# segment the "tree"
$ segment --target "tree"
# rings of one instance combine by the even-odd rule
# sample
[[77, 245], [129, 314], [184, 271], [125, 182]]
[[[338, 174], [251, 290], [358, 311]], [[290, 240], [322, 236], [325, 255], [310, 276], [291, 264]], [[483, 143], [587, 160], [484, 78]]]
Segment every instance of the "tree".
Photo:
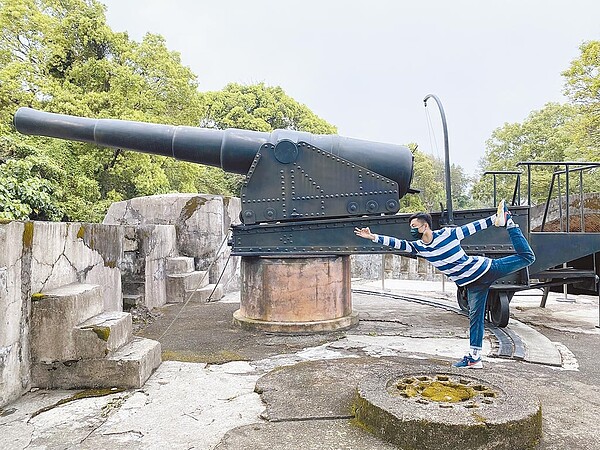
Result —
[[[514, 170], [519, 161], [600, 161], [600, 41], [589, 41], [580, 45], [580, 56], [572, 61], [569, 68], [561, 74], [565, 77], [565, 93], [570, 101], [565, 104], [548, 103], [541, 110], [532, 112], [523, 123], [506, 124], [495, 130], [486, 144], [486, 152], [480, 163], [481, 170]], [[533, 167], [532, 172], [532, 202], [539, 203], [546, 200], [552, 174], [556, 167]], [[480, 179], [474, 186], [473, 195], [477, 200], [489, 202], [492, 191], [492, 177]], [[514, 177], [504, 177], [499, 179], [498, 190], [500, 197], [510, 198], [514, 187]], [[600, 190], [600, 182], [597, 177], [588, 177], [584, 182], [584, 188], [587, 192]], [[574, 190], [580, 188], [575, 181], [571, 186]]]
[[[400, 211], [404, 213], [423, 211], [437, 211], [446, 207], [445, 165], [443, 160], [418, 150], [416, 144], [412, 143], [407, 145], [413, 153], [414, 158], [413, 169], [413, 176], [411, 187], [420, 191], [417, 195], [406, 195], [401, 201]], [[457, 209], [464, 209], [473, 205], [468, 195], [468, 190], [471, 180], [465, 173], [463, 167], [451, 164], [451, 183], [453, 207]]]
[[[570, 128], [575, 112], [572, 106], [568, 104], [562, 105], [554, 103], [549, 103], [540, 110], [532, 112], [523, 123], [506, 124], [493, 132], [491, 137], [486, 143], [486, 152], [479, 164], [482, 171], [501, 171], [506, 170], [513, 171], [517, 169], [517, 163], [524, 161], [563, 161], [567, 151], [573, 144]], [[532, 172], [532, 201], [537, 202], [545, 201], [552, 175], [553, 167], [535, 167]], [[475, 199], [486, 204], [491, 204], [492, 190], [492, 176], [481, 178], [473, 187], [472, 192]], [[498, 198], [511, 199], [514, 190], [515, 176], [497, 176]]]
[[572, 158], [579, 158], [590, 161], [600, 161], [600, 41], [590, 41], [583, 43], [580, 47], [580, 57], [572, 61], [570, 67], [561, 74], [565, 77], [565, 93], [576, 107], [577, 113], [570, 130], [574, 140], [574, 145], [567, 153]]
[[0, 158], [3, 162], [0, 166], [0, 219], [16, 219], [61, 220], [64, 214], [60, 199], [64, 196], [61, 186], [66, 174], [63, 169], [51, 159], [39, 154], [35, 148], [18, 144], [6, 137], [0, 137]]
[[[20, 135], [11, 126], [12, 117], [19, 106], [28, 106], [49, 111], [95, 118], [112, 118], [177, 125], [199, 125], [220, 128], [233, 127], [262, 131], [283, 128], [320, 133], [335, 132], [335, 128], [289, 97], [279, 87], [230, 85], [220, 92], [199, 93], [196, 74], [182, 64], [179, 54], [168, 49], [163, 36], [147, 34], [140, 43], [131, 41], [126, 33], [114, 33], [106, 23], [105, 7], [96, 0], [0, 0], [0, 132], [7, 140], [0, 149], [0, 172], [5, 185], [0, 198], [0, 210], [5, 218], [29, 218], [100, 221], [111, 202], [139, 196], [171, 192], [200, 192], [218, 194], [238, 193], [239, 177], [216, 168], [183, 162], [164, 157], [116, 149], [99, 148], [93, 145]], [[16, 181], [22, 190], [9, 189]]]
[[299, 103], [285, 94], [281, 87], [270, 87], [262, 83], [247, 86], [231, 83], [225, 87], [222, 91], [208, 92], [202, 95], [202, 106], [203, 112], [200, 126], [204, 127], [221, 129], [230, 128], [239, 128], [257, 131], [271, 131], [275, 129], [286, 129], [302, 131], [318, 134], [336, 134], [336, 128], [317, 116], [304, 105]]
[[[95, 147], [91, 145], [22, 136], [14, 133], [9, 124], [17, 107], [25, 105], [56, 112], [93, 117], [108, 117], [168, 123], [193, 124], [199, 115], [196, 78], [187, 67], [182, 66], [178, 53], [168, 51], [162, 37], [148, 34], [140, 44], [128, 40], [126, 33], [114, 33], [105, 23], [104, 6], [95, 0], [14, 0], [0, 3], [0, 23], [3, 39], [0, 43], [0, 130], [16, 143], [37, 148], [37, 153], [29, 158], [49, 158], [67, 171], [69, 176], [63, 180], [65, 189], [52, 191], [56, 202], [61, 204], [65, 219], [96, 221], [101, 219], [110, 202], [133, 196], [169, 192], [179, 174], [192, 171], [186, 167], [170, 172], [174, 179], [169, 179], [162, 169], [163, 158]], [[33, 178], [40, 178], [40, 173], [29, 172]]]

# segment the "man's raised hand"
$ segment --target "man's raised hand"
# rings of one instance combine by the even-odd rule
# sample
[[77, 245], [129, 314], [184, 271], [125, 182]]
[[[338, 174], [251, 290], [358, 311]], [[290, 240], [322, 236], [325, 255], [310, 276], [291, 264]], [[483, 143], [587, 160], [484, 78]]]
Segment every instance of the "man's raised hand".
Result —
[[367, 227], [363, 228], [355, 228], [354, 231], [357, 236], [367, 239], [371, 240], [374, 239], [375, 235], [371, 233], [370, 229]]

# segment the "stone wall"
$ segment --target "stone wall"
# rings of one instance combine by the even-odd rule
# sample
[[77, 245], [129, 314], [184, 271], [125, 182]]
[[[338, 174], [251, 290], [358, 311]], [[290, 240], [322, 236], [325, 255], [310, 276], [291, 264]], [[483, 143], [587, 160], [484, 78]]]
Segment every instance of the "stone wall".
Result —
[[163, 306], [167, 302], [166, 293], [166, 282], [167, 278], [166, 267], [167, 258], [178, 256], [175, 227], [167, 225], [143, 225], [139, 226], [123, 226], [125, 239], [123, 258], [119, 265], [122, 277], [123, 292], [132, 295], [140, 295], [143, 303], [146, 307], [151, 308]]
[[[114, 204], [110, 209], [104, 224], [35, 222], [12, 222], [0, 224], [0, 349], [0, 407], [20, 396], [31, 384], [30, 339], [31, 297], [72, 283], [79, 283], [100, 286], [104, 311], [123, 311], [123, 287], [139, 291], [147, 308], [162, 306], [167, 302], [167, 260], [181, 256], [193, 257], [196, 270], [206, 270], [213, 261], [209, 274], [212, 283], [216, 283], [229, 257], [230, 250], [225, 241], [231, 224], [239, 219], [240, 199], [208, 195], [186, 194], [175, 194], [140, 198]], [[231, 290], [239, 289], [239, 258], [231, 258], [220, 282]]]
[[30, 386], [30, 323], [32, 295], [75, 282], [100, 285], [102, 290], [103, 307], [105, 311], [122, 311], [121, 279], [118, 263], [122, 258], [123, 228], [96, 224], [33, 222], [12, 222], [0, 225], [0, 321], [0, 407], [21, 395]]
[[352, 277], [372, 280], [381, 279], [382, 275], [382, 263], [386, 279], [416, 280], [435, 281], [441, 281], [443, 275], [439, 272], [430, 264], [422, 258], [412, 258], [405, 256], [390, 254], [383, 254], [373, 255], [370, 254], [366, 255], [352, 255], [351, 258]]
[[[28, 283], [30, 266], [23, 258], [24, 249], [25, 227], [23, 223], [13, 222], [12, 223], [0, 225], [0, 289], [0, 407], [18, 397], [29, 384], [30, 373], [29, 350], [29, 329], [28, 325], [30, 289]], [[28, 258], [30, 262], [31, 254], [28, 250]], [[26, 280], [22, 283], [22, 276]], [[30, 246], [31, 240], [27, 238]]]
[[[583, 209], [585, 225], [585, 230], [589, 232], [599, 232], [596, 218], [600, 213], [600, 193], [588, 193], [583, 195]], [[566, 199], [563, 194], [559, 209], [559, 202], [557, 198], [551, 200], [548, 209], [545, 228], [546, 231], [560, 231], [561, 211], [562, 213], [562, 231], [566, 231]], [[570, 231], [581, 231], [581, 202], [578, 194], [572, 194], [569, 199]], [[530, 211], [532, 231], [540, 231], [546, 204], [543, 203], [532, 207]]]
[[[209, 282], [215, 284], [225, 267], [220, 283], [226, 292], [239, 289], [239, 257], [229, 257], [230, 249], [225, 242], [230, 226], [239, 222], [239, 216], [241, 205], [239, 198], [200, 194], [167, 194], [132, 199], [112, 204], [103, 223], [133, 227], [138, 230], [142, 227], [171, 227], [173, 235], [168, 238], [170, 244], [179, 256], [194, 257], [195, 269], [201, 271], [210, 268]], [[139, 279], [139, 273], [132, 272], [145, 256], [139, 253], [139, 248], [134, 246], [125, 252], [124, 282]], [[157, 259], [155, 266], [146, 269], [145, 279], [147, 287], [149, 281], [160, 282], [165, 273]], [[146, 288], [146, 294], [155, 296], [144, 301], [148, 306], [159, 306], [165, 302]], [[132, 235], [133, 240], [141, 238], [138, 231], [137, 238]], [[168, 249], [163, 249], [162, 255], [165, 256]], [[175, 242], [171, 241], [174, 235]]]
[[121, 280], [118, 264], [123, 259], [123, 227], [107, 226], [99, 224], [77, 223], [29, 222], [33, 227], [33, 233], [31, 267], [31, 293], [41, 292], [75, 282], [100, 285], [103, 289], [104, 311], [122, 311]]

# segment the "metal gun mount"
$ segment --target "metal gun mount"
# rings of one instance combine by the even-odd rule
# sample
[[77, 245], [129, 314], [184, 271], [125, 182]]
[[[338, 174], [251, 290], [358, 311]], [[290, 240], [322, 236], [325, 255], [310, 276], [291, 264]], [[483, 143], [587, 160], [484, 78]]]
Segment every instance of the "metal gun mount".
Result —
[[[393, 215], [399, 211], [399, 201], [410, 189], [413, 171], [413, 155], [406, 146], [373, 142], [334, 135], [319, 135], [289, 130], [276, 130], [271, 133], [234, 129], [220, 130], [181, 126], [175, 126], [108, 119], [94, 119], [44, 112], [21, 107], [14, 116], [14, 125], [20, 133], [46, 136], [91, 143], [102, 146], [127, 149], [171, 157], [182, 160], [220, 167], [226, 171], [246, 175], [240, 194], [242, 205], [240, 217], [242, 224], [234, 229], [233, 249], [235, 254], [267, 254], [348, 253], [353, 251], [350, 247], [368, 252], [371, 242], [356, 248], [356, 239], [351, 229], [344, 234], [344, 250], [334, 251], [305, 243], [299, 246], [293, 236], [301, 230], [310, 230], [315, 224], [327, 227], [326, 222], [336, 222], [341, 219]], [[279, 245], [263, 245], [258, 231], [267, 233], [269, 242], [275, 242]]]

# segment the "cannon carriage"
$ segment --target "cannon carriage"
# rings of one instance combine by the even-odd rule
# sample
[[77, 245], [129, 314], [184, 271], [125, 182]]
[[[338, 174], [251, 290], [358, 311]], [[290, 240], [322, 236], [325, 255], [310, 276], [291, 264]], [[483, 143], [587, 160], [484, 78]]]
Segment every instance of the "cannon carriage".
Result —
[[[378, 233], [409, 239], [407, 222], [410, 214], [398, 214], [401, 197], [418, 191], [412, 190], [413, 156], [407, 147], [329, 135], [317, 135], [289, 130], [278, 130], [268, 133], [234, 129], [222, 130], [152, 124], [119, 120], [83, 118], [20, 108], [14, 116], [14, 126], [22, 133], [86, 142], [102, 146], [139, 151], [222, 168], [226, 171], [246, 175], [240, 194], [242, 205], [239, 225], [233, 226], [231, 242], [232, 254], [247, 257], [284, 257], [392, 253], [397, 250], [356, 238], [354, 227], [370, 227]], [[535, 232], [530, 229], [530, 195], [525, 207], [513, 197], [512, 214], [528, 239], [537, 257], [534, 265], [497, 282], [492, 288], [488, 302], [489, 320], [502, 328], [508, 323], [510, 298], [518, 291], [592, 279], [598, 291], [598, 266], [587, 270], [563, 268], [564, 263], [600, 252], [600, 233], [580, 232]], [[491, 230], [473, 235], [464, 240], [463, 247], [467, 253], [498, 257], [514, 253], [506, 233]], [[434, 228], [460, 225], [493, 215], [495, 208], [453, 211], [450, 203], [443, 212], [432, 213]], [[458, 289], [458, 303], [464, 310], [468, 307], [464, 290]]]

